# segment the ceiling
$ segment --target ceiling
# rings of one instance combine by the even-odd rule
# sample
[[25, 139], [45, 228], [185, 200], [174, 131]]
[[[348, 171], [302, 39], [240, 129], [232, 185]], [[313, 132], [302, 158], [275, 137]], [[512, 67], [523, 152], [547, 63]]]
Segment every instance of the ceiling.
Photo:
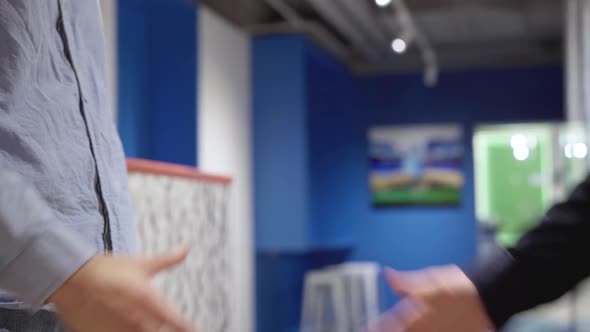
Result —
[[[535, 64], [558, 63], [562, 62], [562, 29], [564, 13], [562, 0], [404, 0], [415, 27], [428, 43], [435, 55], [439, 67], [443, 70], [461, 70], [477, 68], [516, 66]], [[402, 55], [392, 53], [390, 42], [404, 32], [395, 6], [380, 8], [371, 0], [201, 0], [200, 3], [207, 5], [247, 31], [255, 35], [291, 32], [305, 32], [320, 45], [358, 73], [406, 72], [421, 71], [424, 66], [421, 49], [414, 43], [410, 44], [408, 51]]]

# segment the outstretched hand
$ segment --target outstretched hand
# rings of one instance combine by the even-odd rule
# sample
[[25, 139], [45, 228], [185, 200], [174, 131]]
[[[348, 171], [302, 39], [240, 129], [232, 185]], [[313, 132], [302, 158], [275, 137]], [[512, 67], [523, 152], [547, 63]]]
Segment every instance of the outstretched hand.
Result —
[[66, 325], [75, 332], [97, 332], [101, 331], [118, 332], [152, 332], [163, 331], [188, 332], [193, 330], [178, 312], [170, 307], [151, 286], [150, 281], [156, 274], [176, 266], [184, 261], [188, 253], [188, 247], [184, 247], [179, 250], [164, 255], [153, 257], [132, 257], [96, 256], [89, 261], [50, 297], [49, 301], [55, 304], [59, 315]]
[[435, 267], [413, 272], [400, 272], [387, 268], [385, 274], [388, 283], [394, 292], [403, 299], [394, 308], [382, 315], [378, 321], [372, 326], [367, 328], [367, 332], [481, 332], [495, 330], [481, 302], [476, 288], [463, 271], [456, 266], [446, 266], [444, 267]]

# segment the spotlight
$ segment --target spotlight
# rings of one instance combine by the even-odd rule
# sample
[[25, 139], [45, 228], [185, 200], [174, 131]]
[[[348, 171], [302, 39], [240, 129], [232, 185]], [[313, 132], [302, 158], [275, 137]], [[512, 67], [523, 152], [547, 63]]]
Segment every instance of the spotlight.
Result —
[[586, 157], [588, 150], [586, 144], [582, 143], [576, 143], [573, 148], [573, 153], [574, 157], [579, 159], [583, 159]]
[[516, 134], [511, 137], [511, 145], [513, 149], [517, 149], [521, 147], [528, 147], [528, 142], [526, 137], [522, 134]]
[[530, 152], [528, 148], [526, 147], [519, 147], [515, 149], [513, 149], [513, 155], [515, 159], [519, 161], [523, 161], [527, 159], [529, 156]]
[[394, 52], [401, 54], [405, 52], [407, 48], [407, 44], [404, 40], [400, 38], [396, 38], [392, 43], [391, 46]]
[[378, 6], [383, 7], [385, 7], [389, 5], [390, 3], [391, 5], [392, 0], [375, 0], [375, 2]]

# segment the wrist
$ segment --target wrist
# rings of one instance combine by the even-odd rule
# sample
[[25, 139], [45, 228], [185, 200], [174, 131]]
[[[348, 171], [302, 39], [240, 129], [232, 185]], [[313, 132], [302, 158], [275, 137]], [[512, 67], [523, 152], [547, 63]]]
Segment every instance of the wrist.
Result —
[[82, 293], [83, 289], [82, 285], [87, 278], [85, 277], [87, 273], [86, 272], [90, 267], [94, 265], [97, 260], [102, 256], [97, 255], [92, 257], [75, 272], [61, 285], [48, 297], [47, 302], [50, 303], [55, 304], [58, 308], [62, 305], [69, 302], [73, 298], [79, 298], [83, 297]]
[[475, 309], [472, 316], [476, 326], [483, 332], [492, 332], [497, 330], [488, 313], [482, 298], [481, 297], [475, 284], [465, 275], [463, 275], [465, 279], [464, 280], [464, 288], [465, 294], [469, 300], [465, 303], [468, 303], [470, 307]]
[[477, 313], [474, 318], [475, 318], [478, 326], [482, 327], [482, 331], [489, 332], [493, 332], [497, 330], [494, 324], [489, 316], [485, 307], [476, 289], [473, 295], [474, 306], [476, 306], [478, 310], [476, 311]]

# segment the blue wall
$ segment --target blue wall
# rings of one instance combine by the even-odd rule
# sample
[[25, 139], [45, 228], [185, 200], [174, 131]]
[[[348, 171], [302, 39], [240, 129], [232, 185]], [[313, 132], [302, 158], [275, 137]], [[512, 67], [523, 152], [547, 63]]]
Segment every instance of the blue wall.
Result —
[[349, 248], [355, 244], [357, 239], [359, 221], [362, 216], [359, 202], [366, 202], [362, 191], [350, 188], [365, 188], [367, 181], [366, 177], [350, 176], [364, 172], [365, 167], [363, 162], [366, 158], [364, 150], [364, 129], [360, 124], [364, 122], [364, 115], [359, 111], [362, 107], [356, 80], [350, 72], [313, 44], [308, 42], [306, 49], [307, 91], [307, 128], [308, 142], [309, 194], [310, 222], [313, 235], [312, 247], [316, 249]]
[[149, 134], [149, 120], [148, 113], [144, 111], [148, 108], [146, 97], [149, 91], [147, 69], [148, 64], [146, 52], [148, 41], [147, 29], [148, 25], [147, 10], [142, 4], [142, 0], [120, 0], [118, 4], [117, 12], [118, 16], [118, 121], [120, 135], [127, 156], [134, 157], [147, 157], [150, 153], [151, 136]]
[[[288, 192], [307, 201], [307, 205], [290, 205], [280, 194], [284, 184], [293, 183], [275, 176], [277, 188], [268, 192], [259, 185], [269, 173], [256, 171], [256, 211], [281, 207], [275, 226], [267, 225], [274, 220], [256, 217], [257, 227], [263, 226], [264, 232], [257, 228], [257, 306], [258, 332], [296, 331], [298, 323], [303, 274], [310, 268], [350, 260], [371, 260], [400, 269], [413, 269], [435, 264], [455, 263], [466, 266], [474, 259], [476, 248], [476, 225], [474, 209], [473, 169], [471, 138], [474, 126], [479, 123], [560, 120], [564, 118], [562, 69], [558, 66], [451, 73], [442, 74], [438, 87], [425, 89], [420, 75], [392, 76], [357, 78], [306, 40], [302, 52], [299, 37], [277, 36], [256, 40], [254, 46], [255, 100], [254, 107], [256, 131], [263, 130], [269, 135], [263, 140], [255, 140], [256, 163], [276, 162], [298, 176], [296, 181], [304, 181], [299, 193]], [[462, 204], [457, 207], [435, 207], [373, 208], [368, 187], [367, 130], [371, 125], [438, 123], [458, 122], [464, 126], [466, 151], [464, 169], [466, 180]], [[290, 109], [288, 105], [296, 105], [296, 120], [290, 128], [262, 128], [278, 120], [269, 117], [287, 119], [289, 115], [277, 114], [277, 109]], [[295, 79], [298, 87], [304, 85], [305, 94], [297, 101], [294, 94], [284, 94], [284, 87], [289, 87], [291, 78]], [[266, 91], [273, 91], [272, 103], [266, 105], [255, 101]], [[266, 67], [269, 72], [259, 72], [260, 65], [273, 60], [281, 62]], [[301, 61], [305, 64], [305, 81], [301, 83], [301, 74], [293, 72], [301, 67]], [[391, 306], [396, 299], [387, 291], [384, 306]], [[306, 155], [294, 163], [290, 163], [292, 152], [298, 157], [302, 152]], [[264, 156], [271, 151], [281, 151], [280, 162], [277, 156]], [[298, 57], [285, 62], [285, 51]], [[297, 50], [286, 48], [286, 42], [298, 44]], [[301, 123], [302, 111], [306, 120], [303, 128]], [[306, 212], [299, 211], [295, 206], [308, 208]], [[294, 237], [298, 246], [291, 246]]]
[[256, 237], [256, 247], [260, 250], [301, 250], [307, 247], [310, 240], [308, 220], [307, 182], [309, 178], [306, 166], [308, 162], [306, 126], [307, 113], [305, 88], [306, 84], [305, 60], [303, 54], [305, 43], [304, 38], [296, 36], [273, 36], [256, 38], [253, 43], [253, 79], [254, 169]]
[[188, 0], [120, 0], [118, 4], [118, 43], [119, 57], [118, 61], [119, 95], [119, 129], [126, 154], [131, 157], [137, 157], [191, 165], [196, 165], [196, 146], [197, 38], [197, 16], [194, 3]]

